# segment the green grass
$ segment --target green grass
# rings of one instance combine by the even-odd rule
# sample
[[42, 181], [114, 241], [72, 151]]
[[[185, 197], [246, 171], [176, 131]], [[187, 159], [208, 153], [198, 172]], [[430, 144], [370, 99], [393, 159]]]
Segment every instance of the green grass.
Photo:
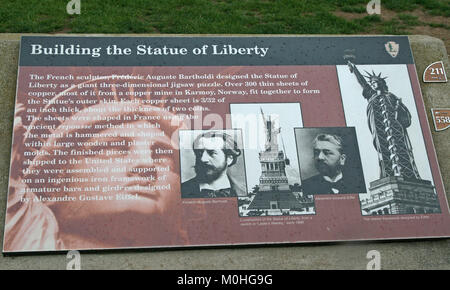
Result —
[[359, 13], [361, 14], [366, 13], [366, 8], [365, 6], [353, 5], [349, 5], [341, 7], [340, 6], [340, 10], [345, 11], [343, 12], [354, 13]]
[[442, 28], [449, 29], [450, 31], [450, 25], [441, 23], [425, 23], [429, 26], [435, 28]]
[[[365, 11], [368, 0], [169, 0], [162, 1], [142, 0], [81, 0], [81, 15], [67, 15], [66, 8], [67, 0], [2, 0], [0, 7], [0, 32], [64, 33], [166, 33], [257, 34], [261, 33], [282, 34], [346, 34], [372, 32], [404, 33], [410, 27], [420, 24], [417, 18], [404, 12], [419, 8], [433, 15], [450, 16], [450, 0], [382, 0], [382, 9], [386, 8], [401, 12], [396, 19], [385, 21], [378, 15], [368, 16]], [[356, 14], [361, 16], [351, 19], [335, 16], [334, 11], [342, 11]], [[443, 24], [446, 29], [449, 25]]]
[[398, 12], [411, 11], [415, 9], [422, 9], [426, 10], [429, 14], [450, 17], [450, 0], [382, 0], [382, 4], [387, 8]]
[[421, 24], [417, 16], [415, 16], [407, 14], [401, 13], [403, 14], [398, 14], [397, 18], [403, 22], [403, 24], [404, 24], [408, 26], [416, 26]]

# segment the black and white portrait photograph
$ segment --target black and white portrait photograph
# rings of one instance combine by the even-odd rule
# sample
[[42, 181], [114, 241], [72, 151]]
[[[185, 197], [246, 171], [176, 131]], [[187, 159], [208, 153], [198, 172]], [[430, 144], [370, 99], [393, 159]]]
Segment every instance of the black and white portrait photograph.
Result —
[[362, 161], [368, 193], [360, 195], [360, 199], [362, 215], [381, 215], [404, 214], [435, 213], [440, 212], [439, 202], [433, 184], [433, 179], [420, 123], [407, 65], [357, 65], [357, 59], [352, 60], [345, 65], [337, 66], [339, 80], [345, 116], [347, 125], [355, 127], [361, 150]]
[[294, 127], [303, 126], [300, 103], [241, 103], [230, 105], [233, 128], [242, 128], [245, 149], [246, 171], [249, 191], [246, 196], [239, 197], [239, 216], [301, 215], [308, 214], [315, 214], [315, 209], [313, 197], [302, 193], [300, 186], [301, 182], [295, 145]]
[[302, 179], [302, 189], [305, 194], [350, 194], [365, 193], [366, 191], [359, 150], [354, 127], [326, 127], [324, 128], [296, 128], [295, 132]]
[[240, 130], [180, 130], [180, 144], [181, 192], [182, 198], [212, 198], [245, 196], [247, 189], [245, 177], [244, 154], [241, 132]]

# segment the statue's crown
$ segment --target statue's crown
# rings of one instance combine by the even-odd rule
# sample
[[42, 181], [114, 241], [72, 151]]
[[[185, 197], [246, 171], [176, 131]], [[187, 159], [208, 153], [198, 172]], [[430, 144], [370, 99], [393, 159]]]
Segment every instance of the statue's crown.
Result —
[[370, 82], [377, 81], [381, 81], [385, 82], [385, 79], [388, 77], [381, 77], [381, 73], [380, 72], [377, 76], [373, 70], [372, 73], [370, 73], [366, 71], [364, 72], [368, 75], [363, 76], [367, 78], [368, 78]]

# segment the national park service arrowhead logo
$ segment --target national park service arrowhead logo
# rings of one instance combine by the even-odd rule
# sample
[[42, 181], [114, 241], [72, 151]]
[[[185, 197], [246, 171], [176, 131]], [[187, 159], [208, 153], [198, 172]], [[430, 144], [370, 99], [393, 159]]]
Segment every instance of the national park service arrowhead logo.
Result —
[[393, 41], [390, 41], [385, 44], [386, 51], [394, 58], [398, 55], [399, 51], [399, 44]]
[[434, 123], [437, 132], [438, 131], [442, 131], [450, 127], [450, 111], [449, 107], [444, 109], [431, 109]]
[[429, 65], [425, 70], [423, 76], [423, 81], [427, 83], [428, 82], [447, 82], [447, 78], [445, 69], [444, 65], [442, 61], [438, 61]]

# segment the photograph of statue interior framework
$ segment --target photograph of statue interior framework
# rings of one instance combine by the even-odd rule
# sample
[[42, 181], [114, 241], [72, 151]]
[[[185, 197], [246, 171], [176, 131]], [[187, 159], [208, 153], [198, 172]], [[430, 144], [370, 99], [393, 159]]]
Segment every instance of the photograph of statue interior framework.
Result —
[[[417, 123], [418, 118], [413, 118], [412, 113], [416, 117], [417, 112], [406, 66], [357, 66], [349, 61], [347, 68], [339, 67], [342, 94], [345, 108], [345, 99], [351, 98], [354, 102], [357, 97], [365, 99], [367, 116], [365, 127], [361, 123], [359, 127], [360, 131], [366, 130], [371, 136], [360, 140], [372, 140], [372, 146], [368, 145], [366, 150], [372, 150], [378, 160], [378, 179], [370, 178], [369, 195], [360, 195], [362, 215], [422, 214], [429, 213], [440, 213], [440, 207], [437, 195], [433, 184], [428, 160], [421, 160], [417, 163], [415, 158], [427, 158], [419, 123], [412, 126], [412, 119]], [[354, 91], [343, 89], [343, 81], [348, 86], [356, 87], [346, 81], [351, 79], [347, 74], [352, 74], [354, 79], [359, 85], [359, 96], [355, 96]], [[351, 112], [346, 112], [347, 122], [352, 122]], [[416, 164], [421, 164], [421, 171], [426, 174], [426, 178], [421, 177], [419, 168]], [[364, 67], [364, 76], [360, 71], [359, 67]], [[410, 138], [409, 131], [414, 136], [414, 142]], [[398, 90], [390, 90], [391, 85]], [[400, 99], [396, 94], [402, 94]], [[389, 74], [382, 73], [384, 71]]]
[[[294, 127], [301, 125], [300, 104], [231, 104], [233, 127], [238, 128], [246, 125], [238, 122], [244, 111], [248, 122], [248, 115], [257, 118], [258, 128], [243, 128], [244, 140], [246, 151], [246, 158], [247, 174], [251, 190], [247, 196], [238, 198], [240, 216], [302, 215], [315, 213], [313, 195], [304, 195], [301, 190], [297, 156], [295, 149]], [[251, 132], [262, 132], [259, 137], [265, 137], [258, 140], [258, 144], [250, 144], [251, 140], [256, 140], [250, 136]], [[287, 115], [291, 116], [284, 119], [280, 119]]]

